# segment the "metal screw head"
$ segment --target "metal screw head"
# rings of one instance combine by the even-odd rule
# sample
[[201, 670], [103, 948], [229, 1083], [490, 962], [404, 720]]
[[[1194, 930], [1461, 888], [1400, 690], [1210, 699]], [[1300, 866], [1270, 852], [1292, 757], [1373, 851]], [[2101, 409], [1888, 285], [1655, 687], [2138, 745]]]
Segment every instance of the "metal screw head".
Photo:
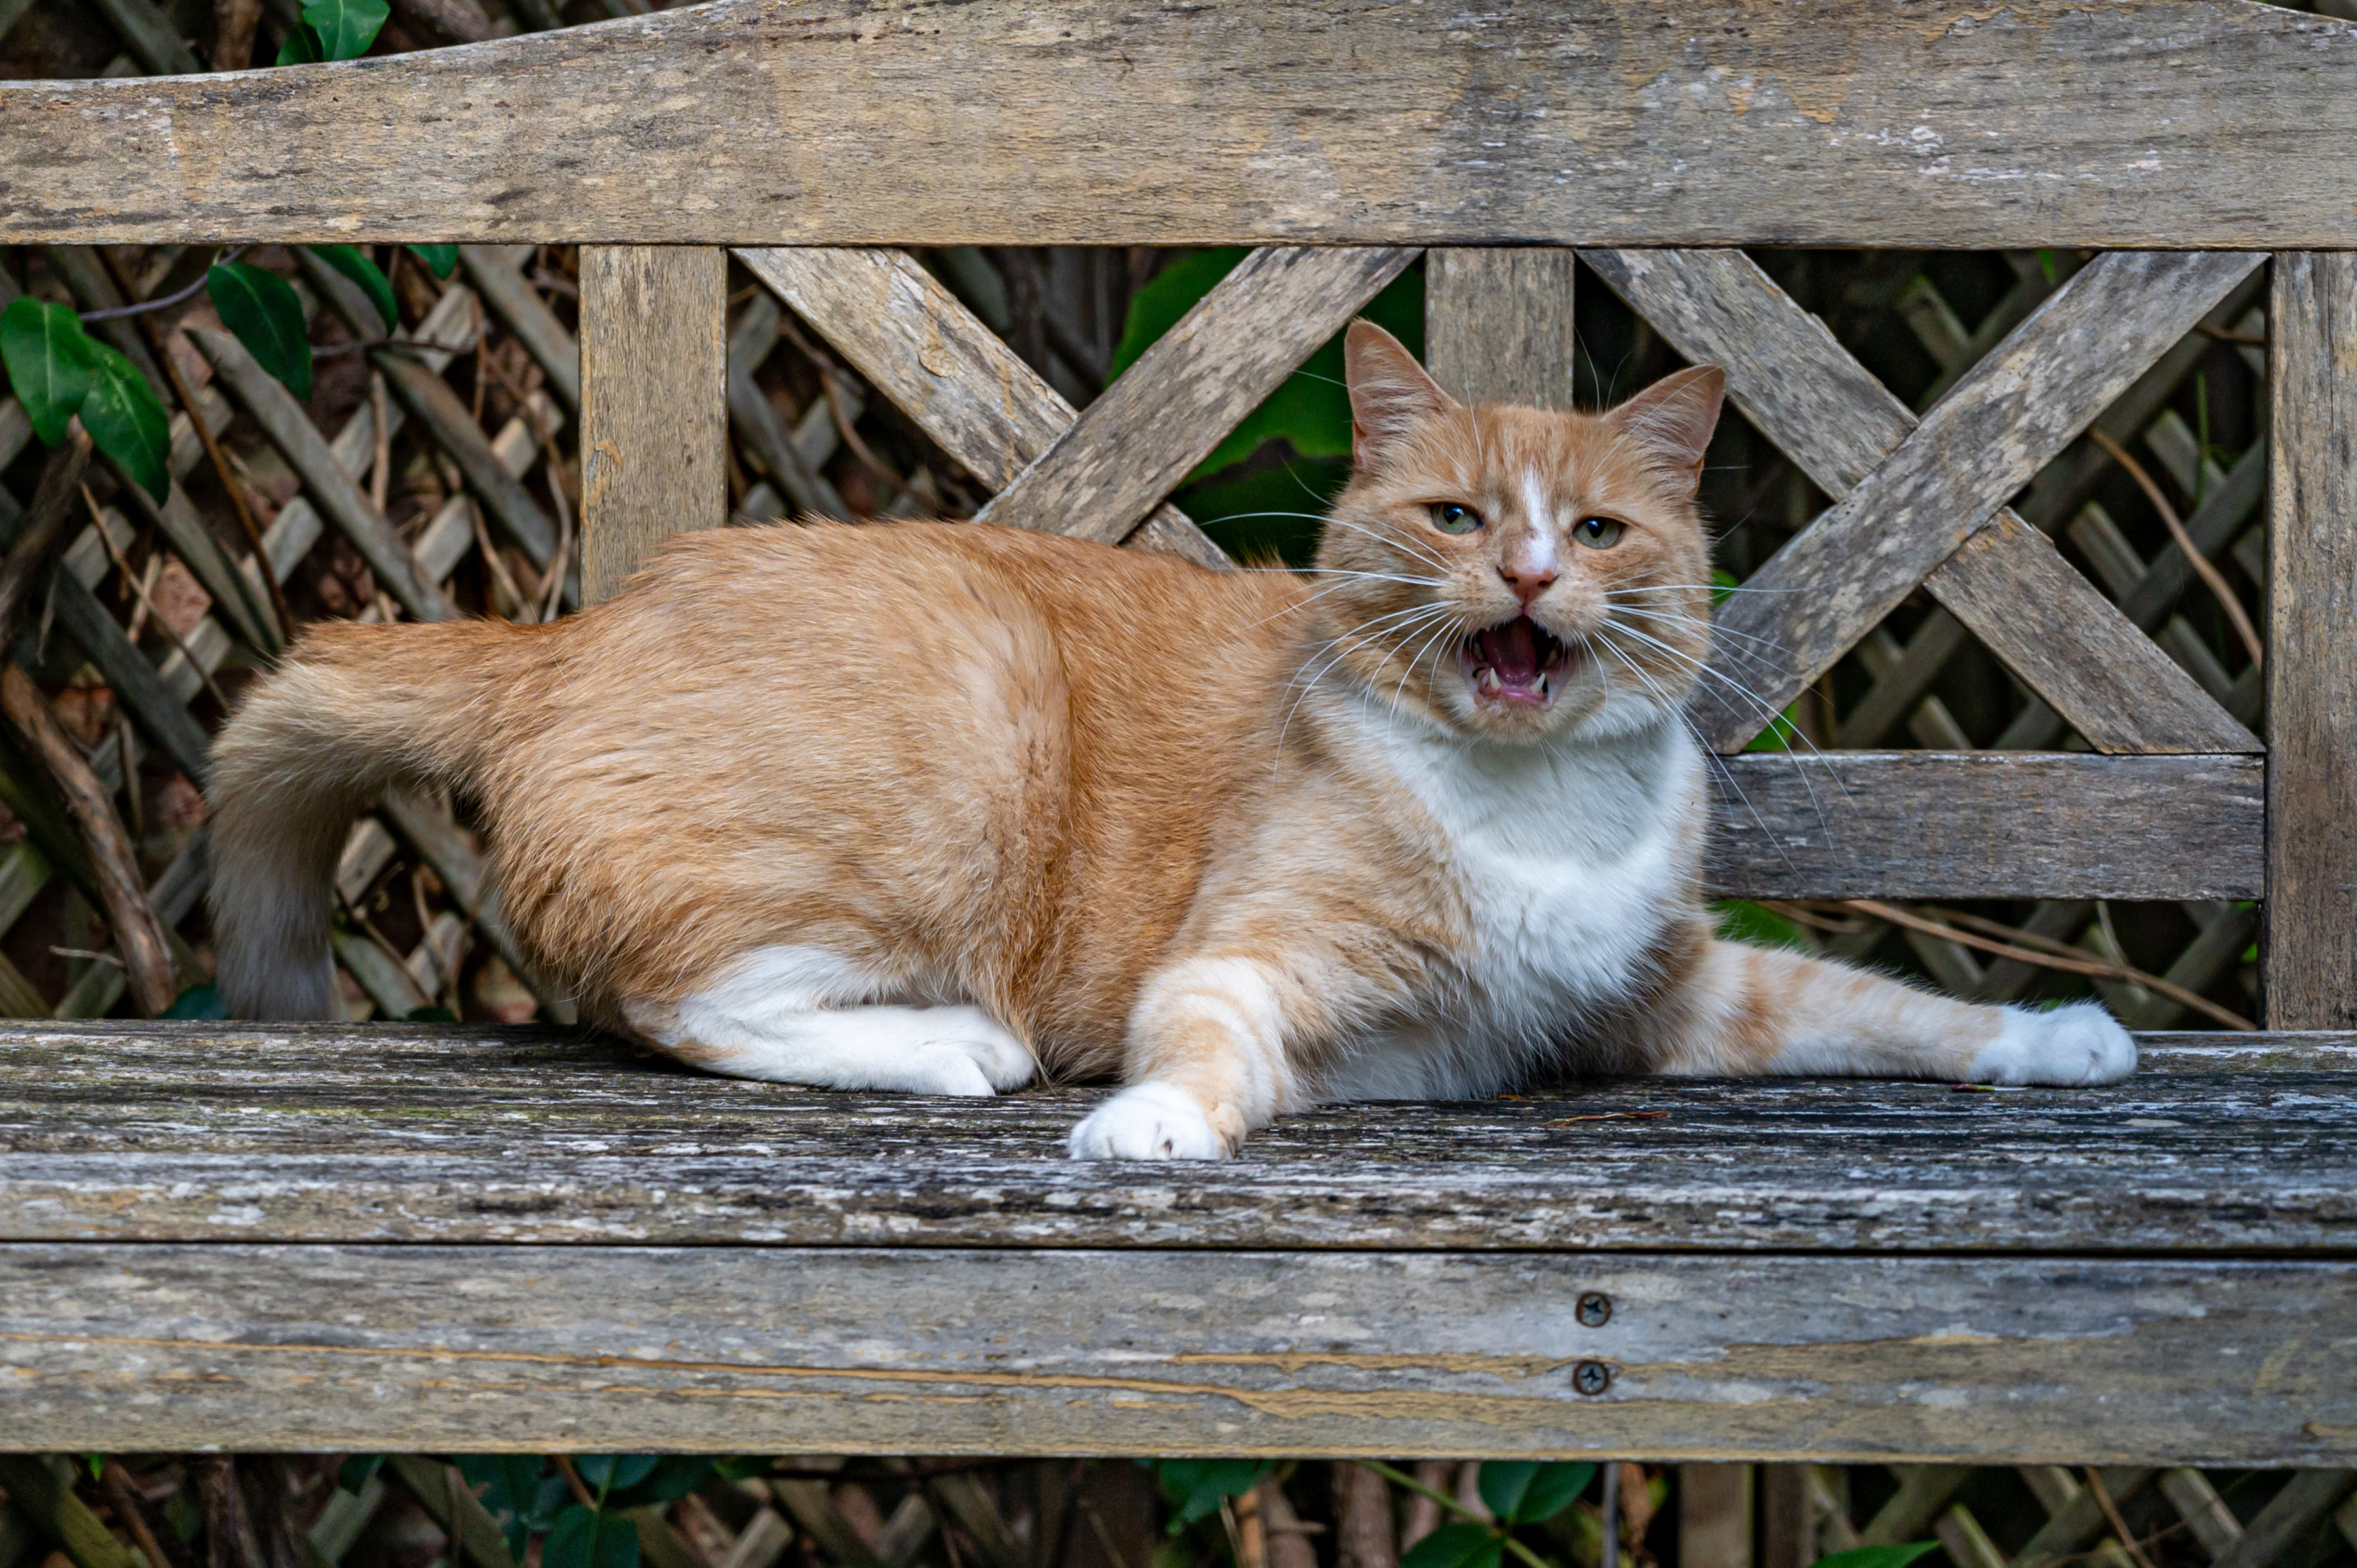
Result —
[[1600, 1362], [1589, 1360], [1577, 1363], [1574, 1369], [1572, 1380], [1574, 1388], [1581, 1394], [1591, 1396], [1599, 1395], [1606, 1391], [1611, 1380], [1611, 1369]]
[[1609, 1297], [1602, 1293], [1589, 1292], [1579, 1295], [1576, 1306], [1576, 1316], [1579, 1323], [1588, 1327], [1600, 1327], [1609, 1321], [1613, 1306]]

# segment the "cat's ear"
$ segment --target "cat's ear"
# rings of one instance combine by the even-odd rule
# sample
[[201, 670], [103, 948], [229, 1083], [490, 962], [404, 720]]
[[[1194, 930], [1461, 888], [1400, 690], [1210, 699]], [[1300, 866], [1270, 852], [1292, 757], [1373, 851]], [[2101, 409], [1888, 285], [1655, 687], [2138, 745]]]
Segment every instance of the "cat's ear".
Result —
[[1384, 448], [1427, 420], [1455, 409], [1458, 405], [1433, 381], [1395, 337], [1362, 317], [1351, 322], [1344, 338], [1346, 379], [1352, 414], [1354, 455], [1362, 466], [1381, 460]]
[[1655, 457], [1655, 461], [1683, 487], [1682, 496], [1690, 499], [1696, 490], [1706, 450], [1718, 419], [1724, 399], [1726, 378], [1723, 369], [1711, 364], [1682, 370], [1660, 381], [1614, 409], [1608, 418]]

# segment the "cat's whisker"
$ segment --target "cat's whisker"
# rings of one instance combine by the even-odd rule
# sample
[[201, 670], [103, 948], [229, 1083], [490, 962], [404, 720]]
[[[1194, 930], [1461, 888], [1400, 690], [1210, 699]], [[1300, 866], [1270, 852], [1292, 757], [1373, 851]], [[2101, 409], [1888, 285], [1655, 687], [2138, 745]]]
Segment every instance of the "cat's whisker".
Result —
[[1410, 660], [1394, 692], [1394, 700], [1395, 704], [1404, 700], [1405, 687], [1421, 663], [1425, 653], [1437, 647], [1446, 647], [1448, 639], [1461, 635], [1466, 623], [1462, 616], [1454, 616], [1436, 628]]
[[1712, 749], [1682, 703], [1674, 702], [1659, 683], [1621, 650], [1606, 639], [1582, 639], [1583, 644], [1593, 641], [1608, 650], [1659, 699], [1665, 710], [1674, 714], [1696, 743], [1696, 748], [1725, 782], [1789, 870], [1798, 872], [1788, 853], [1747, 795], [1724, 759]]
[[[1444, 573], [1450, 571], [1448, 564], [1419, 544], [1394, 534], [1387, 534], [1340, 516], [1330, 516], [1321, 520], [1329, 526], [1341, 526], [1391, 545]], [[1272, 513], [1264, 515], [1297, 516], [1305, 514]]]

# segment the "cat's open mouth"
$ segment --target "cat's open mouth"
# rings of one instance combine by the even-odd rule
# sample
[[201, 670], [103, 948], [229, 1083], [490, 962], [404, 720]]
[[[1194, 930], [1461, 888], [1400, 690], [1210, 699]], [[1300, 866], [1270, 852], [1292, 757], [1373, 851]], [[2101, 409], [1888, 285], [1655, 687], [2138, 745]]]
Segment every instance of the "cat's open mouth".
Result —
[[1549, 703], [1574, 653], [1567, 646], [1525, 615], [1468, 636], [1459, 650], [1478, 698], [1498, 703], [1544, 704]]

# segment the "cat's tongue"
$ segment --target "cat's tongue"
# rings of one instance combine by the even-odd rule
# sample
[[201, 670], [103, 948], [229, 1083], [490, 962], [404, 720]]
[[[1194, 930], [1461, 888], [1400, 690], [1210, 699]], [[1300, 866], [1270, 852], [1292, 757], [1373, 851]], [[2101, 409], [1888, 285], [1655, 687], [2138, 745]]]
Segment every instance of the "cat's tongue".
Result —
[[1501, 684], [1511, 687], [1534, 687], [1540, 677], [1541, 653], [1537, 628], [1527, 617], [1522, 617], [1482, 632], [1480, 642], [1485, 662], [1491, 665]]

